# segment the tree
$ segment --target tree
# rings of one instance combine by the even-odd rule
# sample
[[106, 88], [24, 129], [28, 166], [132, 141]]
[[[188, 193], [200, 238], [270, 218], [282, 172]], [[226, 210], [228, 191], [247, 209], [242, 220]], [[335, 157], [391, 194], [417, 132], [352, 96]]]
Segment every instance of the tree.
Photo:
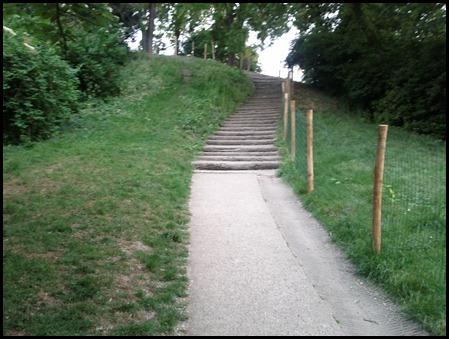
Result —
[[426, 3], [415, 4], [379, 3], [347, 3], [343, 4], [296, 4], [296, 23], [301, 33], [287, 58], [289, 66], [298, 65], [304, 70], [305, 80], [327, 91], [344, 96], [354, 104], [363, 108], [367, 116], [372, 120], [405, 127], [425, 133], [430, 133], [443, 136], [445, 132], [446, 93], [445, 46], [445, 5]]

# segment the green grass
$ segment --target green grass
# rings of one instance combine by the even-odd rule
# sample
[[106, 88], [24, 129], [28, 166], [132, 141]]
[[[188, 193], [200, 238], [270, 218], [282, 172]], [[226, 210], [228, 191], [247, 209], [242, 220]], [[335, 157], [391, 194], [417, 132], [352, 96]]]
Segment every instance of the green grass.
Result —
[[400, 304], [406, 313], [434, 335], [444, 335], [446, 331], [446, 299], [445, 260], [446, 252], [445, 143], [426, 136], [418, 135], [393, 127], [389, 127], [385, 165], [382, 225], [382, 252], [380, 256], [373, 255], [371, 240], [373, 174], [377, 140], [377, 125], [365, 121], [355, 114], [348, 114], [345, 106], [338, 101], [303, 85], [296, 87], [297, 100], [302, 111], [314, 106], [314, 156], [315, 192], [306, 194], [305, 129], [301, 124], [303, 117], [296, 118], [300, 125], [298, 129], [297, 158], [295, 163], [288, 159], [286, 142], [279, 142], [285, 157], [279, 173], [298, 193], [306, 208], [327, 228], [332, 239], [341, 246], [356, 265], [359, 273], [372, 279]]
[[[106, 102], [91, 101], [65, 128], [63, 132], [49, 140], [26, 146], [4, 146], [3, 151], [3, 223], [3, 311], [3, 334], [50, 335], [153, 335], [174, 333], [177, 324], [185, 318], [186, 278], [188, 201], [193, 159], [200, 151], [208, 134], [218, 127], [219, 122], [251, 93], [250, 81], [238, 71], [211, 60], [159, 56], [149, 60], [139, 57], [128, 64], [122, 73], [123, 94]], [[191, 80], [182, 80], [185, 72], [191, 73]]]

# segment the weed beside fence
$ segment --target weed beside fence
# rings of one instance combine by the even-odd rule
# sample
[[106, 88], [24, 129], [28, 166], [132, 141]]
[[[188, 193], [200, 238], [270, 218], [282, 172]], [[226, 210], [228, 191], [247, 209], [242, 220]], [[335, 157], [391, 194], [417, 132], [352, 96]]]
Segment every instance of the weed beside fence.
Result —
[[[296, 120], [295, 133], [291, 131], [292, 112], [288, 104], [287, 129], [284, 138], [289, 160], [285, 161], [281, 169], [281, 174], [301, 196], [304, 204], [327, 228], [332, 238], [343, 247], [348, 255], [355, 263], [359, 272], [375, 281], [396, 298], [411, 317], [421, 322], [432, 334], [445, 334], [446, 298], [446, 215], [445, 143], [427, 136], [418, 135], [393, 127], [389, 128], [387, 140], [383, 177], [383, 188], [381, 213], [381, 250], [378, 256], [374, 250], [372, 242], [373, 206], [373, 188], [377, 143], [377, 126], [350, 115], [338, 112], [334, 109], [315, 109], [313, 118], [315, 187], [313, 192], [307, 194], [307, 129], [306, 112], [311, 106], [305, 99], [306, 94], [299, 92], [294, 98], [298, 107], [294, 113]], [[290, 153], [293, 134], [296, 135], [294, 156]], [[287, 92], [290, 85], [283, 84]]]

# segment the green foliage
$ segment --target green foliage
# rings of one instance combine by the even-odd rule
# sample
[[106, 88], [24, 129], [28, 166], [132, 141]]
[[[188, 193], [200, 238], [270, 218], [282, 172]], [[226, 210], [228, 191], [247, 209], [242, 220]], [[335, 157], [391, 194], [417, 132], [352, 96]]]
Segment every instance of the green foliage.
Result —
[[[4, 4], [4, 24], [18, 34], [3, 31], [4, 64], [3, 73], [4, 80], [3, 87], [4, 103], [3, 107], [4, 139], [7, 143], [17, 143], [37, 140], [49, 137], [77, 110], [78, 100], [93, 96], [105, 97], [119, 94], [118, 73], [127, 56], [127, 49], [122, 41], [122, 32], [115, 17], [104, 4], [60, 3], [19, 3], [17, 4]], [[35, 50], [28, 47], [23, 43], [34, 45]]]
[[49, 137], [60, 125], [64, 123], [77, 108], [79, 95], [75, 72], [49, 45], [26, 36], [23, 32], [17, 31], [15, 35], [4, 30], [3, 35], [3, 125], [4, 131], [3, 138], [6, 143], [13, 143], [33, 141]]
[[117, 94], [119, 90], [118, 77], [119, 67], [125, 63], [127, 48], [122, 39], [126, 33], [118, 23], [118, 18], [110, 12], [106, 4], [94, 3], [24, 3], [20, 4], [4, 4], [5, 17], [12, 18], [12, 29], [24, 29], [34, 35], [37, 39], [53, 45], [61, 57], [77, 70], [76, 74], [79, 80], [79, 88], [83, 93], [83, 97], [94, 96], [105, 97]]
[[93, 32], [84, 31], [80, 29], [72, 28], [71, 33], [77, 36], [77, 39], [68, 41], [67, 45], [68, 49], [66, 54], [66, 58], [71, 65], [77, 68], [77, 74], [80, 84], [80, 90], [87, 96], [93, 96], [104, 97], [117, 95], [120, 89], [119, 78], [119, 69], [123, 65], [127, 55], [127, 51], [126, 47], [121, 45], [119, 35], [104, 28], [100, 28]]
[[446, 51], [445, 9], [443, 4], [343, 4], [296, 4], [296, 23], [302, 32], [287, 58], [288, 65], [298, 65], [303, 69], [306, 81], [334, 94], [344, 95], [354, 104], [364, 109], [368, 117], [374, 121], [405, 127], [419, 132], [433, 134], [444, 138], [446, 107], [446, 71], [445, 67]]

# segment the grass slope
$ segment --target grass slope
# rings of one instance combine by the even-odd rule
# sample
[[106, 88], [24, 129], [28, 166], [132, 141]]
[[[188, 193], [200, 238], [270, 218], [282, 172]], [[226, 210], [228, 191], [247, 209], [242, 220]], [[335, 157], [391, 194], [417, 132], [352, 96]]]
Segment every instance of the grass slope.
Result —
[[[380, 285], [401, 304], [410, 317], [421, 322], [426, 329], [437, 336], [446, 333], [446, 311], [445, 260], [446, 253], [445, 182], [445, 144], [426, 136], [420, 136], [391, 126], [388, 134], [384, 181], [382, 243], [382, 252], [380, 256], [373, 255], [371, 243], [373, 173], [377, 139], [377, 125], [366, 122], [356, 116], [345, 113], [346, 109], [341, 103], [303, 85], [296, 86], [297, 101], [303, 112], [314, 106], [314, 146], [315, 192], [306, 194], [306, 178], [305, 155], [301, 152], [296, 165], [288, 159], [285, 142], [280, 142], [285, 157], [279, 173], [299, 195], [305, 206], [328, 230], [332, 239], [340, 245], [356, 265], [360, 273], [368, 277]], [[300, 140], [296, 149], [305, 150], [305, 129], [301, 128], [298, 133]]]
[[156, 56], [150, 62], [144, 56], [129, 63], [122, 73], [123, 95], [105, 102], [91, 102], [58, 137], [27, 147], [3, 147], [3, 154], [3, 223], [3, 267], [4, 317], [3, 334], [24, 335], [149, 335], [174, 333], [177, 323], [185, 317], [183, 299], [186, 295], [186, 251], [188, 211], [187, 203], [194, 156], [201, 150], [205, 139], [231, 111], [251, 93], [251, 82], [239, 71], [213, 61], [190, 58]]

